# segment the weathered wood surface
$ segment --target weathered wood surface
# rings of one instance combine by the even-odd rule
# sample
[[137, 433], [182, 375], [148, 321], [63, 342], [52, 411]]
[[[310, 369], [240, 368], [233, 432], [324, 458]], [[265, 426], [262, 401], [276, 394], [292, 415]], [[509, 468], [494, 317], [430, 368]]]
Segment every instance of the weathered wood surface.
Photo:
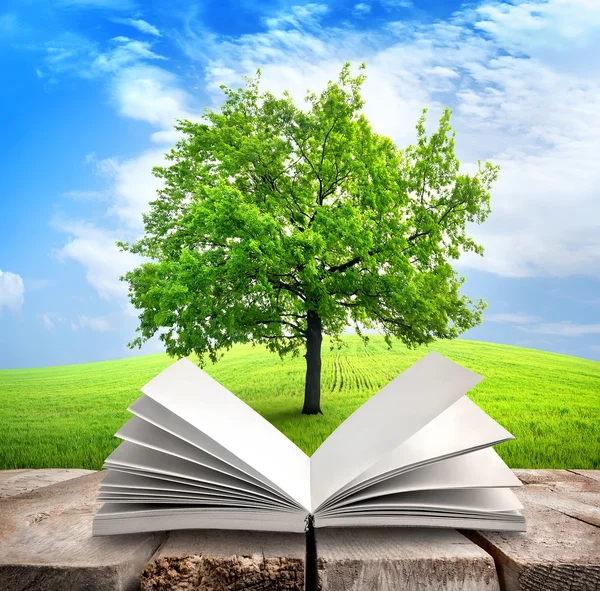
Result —
[[95, 472], [86, 475], [0, 500], [0, 590], [5, 591], [62, 591], [127, 591], [139, 588], [139, 576], [147, 562], [165, 539], [167, 534], [145, 534], [91, 538], [92, 518], [101, 504], [95, 502], [100, 482], [107, 472]]
[[304, 534], [222, 531], [208, 531], [181, 531], [172, 533], [146, 567], [141, 578], [141, 591], [242, 591], [246, 590], [259, 591], [304, 591], [304, 572], [305, 538]]
[[490, 556], [456, 531], [436, 528], [316, 528], [319, 575], [322, 591], [361, 591], [365, 590], [390, 591], [500, 591], [494, 563]]
[[527, 520], [527, 533], [495, 532], [462, 532], [494, 557], [499, 578], [503, 591], [600, 591], [600, 481], [599, 472], [555, 470], [514, 470], [525, 486], [514, 490], [524, 506], [523, 513]]
[[[92, 519], [100, 505], [95, 500], [104, 472], [96, 472], [51, 485], [52, 476], [38, 475], [36, 470], [0, 472], [0, 484], [14, 493], [0, 500], [0, 591], [76, 590], [98, 591], [140, 589], [140, 574], [144, 590], [183, 589], [203, 591], [302, 589], [305, 545], [304, 534], [198, 531], [101, 537], [91, 538]], [[600, 471], [515, 470], [526, 486], [515, 491], [525, 506], [528, 530], [527, 534], [494, 532], [461, 532], [481, 546], [483, 550], [453, 530], [388, 528], [343, 530], [324, 528], [316, 531], [322, 591], [436, 590], [567, 591], [600, 591]]]
[[72, 479], [81, 476], [96, 472], [92, 470], [74, 469], [19, 469], [15, 470], [6, 470], [0, 471], [0, 499], [9, 497], [32, 491], [42, 487]]

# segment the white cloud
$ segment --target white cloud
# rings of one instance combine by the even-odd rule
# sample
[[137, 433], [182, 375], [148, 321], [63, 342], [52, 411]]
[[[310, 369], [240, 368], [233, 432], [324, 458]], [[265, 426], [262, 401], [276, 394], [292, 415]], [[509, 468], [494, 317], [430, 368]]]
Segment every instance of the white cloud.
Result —
[[98, 54], [91, 65], [92, 71], [96, 70], [109, 73], [116, 73], [128, 66], [136, 64], [142, 60], [166, 60], [167, 58], [151, 50], [151, 43], [132, 39], [127, 37], [119, 36], [110, 40], [111, 47], [107, 52]]
[[541, 334], [574, 337], [595, 334], [600, 334], [600, 324], [574, 324], [568, 321], [552, 323], [544, 323], [531, 327], [518, 327], [523, 331]]
[[181, 132], [174, 130], [170, 131], [161, 131], [152, 133], [150, 137], [152, 142], [158, 144], [163, 144], [174, 145], [178, 141], [183, 138], [184, 134]]
[[57, 229], [70, 235], [69, 239], [66, 244], [55, 252], [57, 259], [63, 262], [69, 259], [76, 261], [85, 268], [87, 281], [94, 287], [101, 298], [110, 301], [115, 301], [126, 307], [128, 287], [126, 282], [119, 281], [119, 277], [138, 265], [141, 259], [137, 255], [120, 252], [115, 244], [122, 236], [88, 222], [54, 220], [53, 224]]
[[540, 320], [539, 317], [522, 314], [508, 313], [497, 313], [493, 314], [487, 314], [484, 316], [484, 320], [489, 322], [502, 323], [525, 324], [529, 324]]
[[24, 303], [24, 282], [20, 275], [10, 272], [4, 272], [0, 270], [0, 314], [3, 308], [10, 310], [14, 313], [19, 313]]
[[159, 37], [161, 37], [159, 30], [154, 26], [146, 21], [141, 19], [136, 19], [128, 18], [126, 19], [114, 19], [115, 21], [120, 23], [129, 25], [135, 28], [144, 33], [150, 34]]
[[177, 77], [163, 69], [154, 66], [139, 64], [134, 67], [123, 68], [114, 77], [111, 84], [111, 94], [120, 114], [128, 118], [146, 121], [166, 131], [172, 131], [176, 118], [194, 120], [199, 120], [199, 115], [189, 110], [190, 96], [178, 86]]
[[353, 9], [354, 14], [358, 16], [363, 16], [371, 12], [371, 5], [368, 4], [363, 2], [360, 2], [355, 5]]
[[381, 5], [387, 10], [391, 10], [397, 8], [413, 8], [413, 0], [380, 0]]
[[282, 12], [277, 16], [263, 19], [265, 25], [271, 29], [280, 29], [289, 26], [295, 28], [307, 28], [317, 26], [320, 17], [329, 12], [328, 6], [324, 4], [314, 3], [310, 3], [305, 5], [301, 5], [291, 6], [288, 12]]
[[64, 318], [55, 313], [50, 312], [48, 313], [44, 313], [37, 316], [41, 318], [44, 328], [49, 331], [54, 331], [57, 322], [60, 323], [64, 322]]
[[113, 328], [107, 318], [103, 317], [91, 317], [77, 314], [77, 320], [71, 321], [71, 327], [72, 331], [76, 331], [84, 329], [88, 329], [97, 332], [108, 332], [114, 329]]
[[151, 42], [132, 39], [122, 36], [112, 38], [106, 51], [101, 51], [98, 44], [78, 35], [66, 33], [46, 45], [45, 65], [52, 74], [67, 74], [88, 78], [106, 78], [108, 83], [108, 92], [121, 116], [148, 122], [166, 132], [172, 132], [176, 117], [197, 121], [199, 117], [190, 106], [193, 102], [191, 95], [181, 88], [181, 83], [176, 75], [149, 62], [168, 61], [166, 57], [153, 51]]
[[93, 162], [97, 173], [108, 181], [109, 185], [105, 192], [109, 202], [108, 213], [117, 217], [121, 223], [129, 229], [138, 230], [143, 229], [142, 213], [148, 209], [149, 202], [157, 199], [157, 191], [162, 185], [162, 181], [153, 176], [152, 167], [168, 164], [164, 157], [166, 151], [162, 148], [144, 152], [137, 157], [121, 161], [111, 158]]

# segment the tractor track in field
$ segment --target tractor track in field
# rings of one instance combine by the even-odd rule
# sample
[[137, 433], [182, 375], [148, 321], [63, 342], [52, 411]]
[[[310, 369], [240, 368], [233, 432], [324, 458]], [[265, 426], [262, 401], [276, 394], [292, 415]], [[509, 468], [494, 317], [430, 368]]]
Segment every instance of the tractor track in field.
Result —
[[357, 364], [356, 366], [356, 370], [359, 376], [360, 376], [361, 384], [365, 389], [370, 389], [372, 386], [371, 382], [369, 378], [366, 370], [364, 366], [362, 365]]
[[344, 379], [343, 366], [341, 362], [340, 356], [339, 354], [334, 357], [333, 362], [334, 379], [333, 384], [331, 391], [334, 392], [336, 391], [336, 385], [339, 393], [344, 387]]
[[[333, 381], [330, 392], [341, 392], [349, 387], [356, 386], [357, 390], [361, 390], [363, 388], [369, 390], [375, 387], [368, 374], [368, 368], [363, 364], [357, 362], [346, 355], [338, 354], [331, 360], [331, 366], [333, 374]], [[368, 357], [373, 356], [367, 353]]]
[[357, 390], [360, 390], [360, 385], [358, 373], [356, 369], [350, 361], [350, 359], [346, 356], [345, 360], [347, 365], [348, 365], [349, 371], [350, 377], [351, 375], [351, 380], [353, 379], [356, 385]]
[[334, 392], [337, 384], [337, 377], [338, 373], [337, 366], [336, 358], [333, 358], [332, 362], [333, 368], [333, 372], [334, 376], [333, 383], [331, 390], [331, 392]]

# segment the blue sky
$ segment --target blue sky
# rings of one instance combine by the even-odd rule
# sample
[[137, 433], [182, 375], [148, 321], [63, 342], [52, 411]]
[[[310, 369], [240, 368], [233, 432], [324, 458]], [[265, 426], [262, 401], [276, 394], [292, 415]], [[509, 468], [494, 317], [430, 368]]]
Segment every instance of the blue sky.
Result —
[[600, 3], [594, 0], [448, 2], [393, 0], [314, 2], [136, 2], [132, 0], [19, 0], [0, 7], [0, 67], [4, 78], [0, 159], [0, 369], [88, 362], [162, 351], [162, 344], [154, 338], [140, 351], [125, 348], [136, 334], [137, 314], [127, 300], [127, 286], [117, 278], [140, 261], [115, 247], [115, 240], [133, 240], [143, 232], [141, 215], [160, 184], [150, 173], [177, 139], [173, 126], [175, 118], [198, 119], [204, 107], [218, 109], [224, 100], [219, 84], [237, 88], [261, 67], [261, 88], [279, 95], [288, 88], [300, 107], [307, 90], [319, 93], [330, 79], [335, 80], [344, 62], [367, 63], [363, 110], [375, 130], [392, 138], [402, 148], [415, 141], [415, 125], [421, 109], [428, 106], [430, 130], [447, 104], [453, 109], [452, 125], [457, 131], [457, 152], [464, 172], [474, 172], [478, 158], [501, 164], [500, 178], [492, 194], [492, 216], [471, 232], [486, 248], [485, 258], [464, 256], [456, 266], [467, 279], [463, 292], [489, 302], [482, 325], [464, 334], [464, 338], [523, 346], [600, 360], [600, 168], [597, 163], [600, 140], [600, 21]]

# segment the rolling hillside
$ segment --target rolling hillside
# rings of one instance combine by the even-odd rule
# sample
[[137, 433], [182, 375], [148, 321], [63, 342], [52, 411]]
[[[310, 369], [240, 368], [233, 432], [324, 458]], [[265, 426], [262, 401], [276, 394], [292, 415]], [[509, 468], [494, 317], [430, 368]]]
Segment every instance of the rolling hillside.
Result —
[[[468, 394], [473, 401], [516, 436], [516, 440], [495, 447], [511, 468], [558, 468], [600, 469], [600, 362], [523, 348], [462, 340], [442, 342], [410, 352], [398, 342], [389, 351], [382, 337], [372, 335], [366, 349], [357, 336], [344, 336], [344, 349], [330, 351], [328, 338], [323, 342], [322, 416], [301, 416], [305, 366], [303, 357], [281, 359], [261, 346], [237, 345], [215, 365], [208, 363], [204, 370], [250, 405], [310, 455], [336, 426], [367, 399], [431, 349], [484, 376], [484, 380]], [[162, 354], [112, 361], [37, 369], [0, 370], [0, 469], [58, 467], [101, 469], [104, 458], [120, 443], [113, 435], [130, 416], [127, 406], [140, 396], [139, 388], [175, 361]]]

